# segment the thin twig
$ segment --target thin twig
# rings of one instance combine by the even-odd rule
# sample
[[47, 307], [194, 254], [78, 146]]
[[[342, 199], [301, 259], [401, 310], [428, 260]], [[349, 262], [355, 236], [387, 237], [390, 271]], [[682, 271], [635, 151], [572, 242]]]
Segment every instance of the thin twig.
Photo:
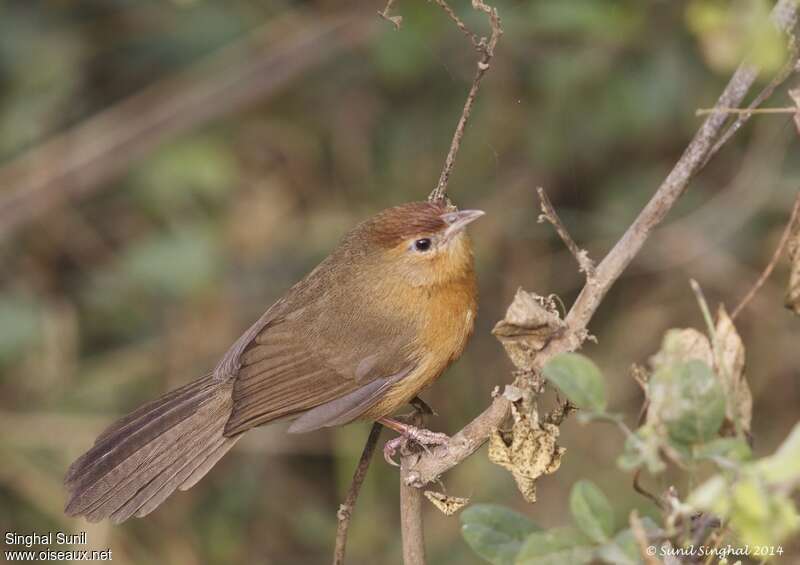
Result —
[[794, 114], [798, 112], [798, 107], [772, 107], [770, 108], [703, 108], [696, 110], [695, 115], [700, 116], [716, 113], [737, 114], [744, 114], [748, 115], [753, 114]]
[[788, 242], [800, 215], [800, 193], [798, 193], [788, 221], [780, 240], [769, 262], [764, 270], [745, 296], [733, 310], [730, 316], [734, 320], [742, 309], [749, 303], [771, 274], [778, 262]]
[[491, 27], [491, 33], [489, 38], [477, 38], [456, 15], [444, 0], [436, 0], [437, 4], [442, 7], [461, 30], [468, 36], [479, 55], [476, 72], [455, 130], [447, 156], [437, 185], [428, 197], [430, 202], [447, 201], [447, 186], [472, 108], [482, 80], [489, 68], [498, 41], [503, 32], [499, 16], [496, 9], [487, 5], [480, 0], [472, 0], [473, 8], [482, 11], [488, 15]]
[[[567, 330], [549, 342], [530, 363], [528, 370], [539, 369], [550, 359], [558, 354], [579, 349], [587, 335], [586, 327], [611, 287], [639, 252], [655, 227], [662, 221], [692, 180], [707, 162], [711, 153], [722, 146], [717, 142], [726, 122], [726, 115], [715, 112], [705, 120], [681, 157], [648, 203], [623, 235], [596, 268], [596, 275], [592, 283], [585, 285], [566, 317]], [[501, 393], [485, 410], [451, 438], [447, 444], [434, 448], [430, 454], [424, 452], [405, 478], [406, 484], [421, 487], [439, 478], [442, 474], [460, 463], [483, 445], [493, 431], [501, 426], [510, 412], [510, 402]], [[756, 68], [748, 64], [741, 64], [718, 99], [716, 106], [725, 108], [738, 107], [759, 75]], [[797, 22], [798, 6], [795, 0], [779, 0], [772, 12], [773, 23], [784, 31], [789, 31]]]
[[638, 493], [646, 498], [650, 500], [658, 507], [663, 511], [665, 508], [664, 502], [655, 495], [642, 486], [640, 479], [641, 479], [641, 469], [637, 469], [634, 474], [632, 484], [633, 489]]
[[333, 563], [335, 565], [343, 565], [345, 556], [348, 531], [353, 511], [363, 483], [365, 478], [383, 426], [378, 422], [374, 422], [364, 447], [349, 488], [344, 503], [340, 505], [337, 515], [338, 522]]
[[387, 3], [383, 10], [384, 11], [378, 11], [378, 15], [385, 20], [393, 24], [396, 30], [400, 30], [403, 20], [402, 16], [394, 16], [390, 15], [390, 12], [395, 0], [387, 0]]
[[467, 37], [472, 43], [474, 48], [478, 50], [482, 53], [484, 48], [480, 37], [469, 29], [463, 21], [458, 16], [445, 0], [435, 0], [437, 4], [443, 9], [448, 16], [455, 24]]
[[582, 272], [589, 278], [593, 278], [595, 271], [595, 267], [594, 263], [589, 256], [587, 251], [582, 249], [577, 245], [560, 219], [546, 193], [542, 187], [536, 188], [540, 199], [542, 214], [538, 217], [538, 222], [548, 221], [552, 225], [563, 242], [578, 263], [579, 269]]
[[[782, 3], [773, 8], [773, 19], [784, 31], [790, 34], [790, 55], [788, 60], [781, 70], [759, 93], [748, 106], [749, 111], [740, 114], [719, 138], [707, 156], [703, 165], [705, 165], [750, 118], [754, 112], [752, 112], [772, 96], [777, 87], [784, 83], [797, 69], [798, 59], [798, 51], [797, 44], [792, 32], [797, 22], [797, 15], [796, 8]], [[737, 73], [750, 67], [746, 61], [738, 68]], [[751, 67], [748, 72], [756, 74], [757, 70]], [[736, 107], [737, 103], [727, 108]]]

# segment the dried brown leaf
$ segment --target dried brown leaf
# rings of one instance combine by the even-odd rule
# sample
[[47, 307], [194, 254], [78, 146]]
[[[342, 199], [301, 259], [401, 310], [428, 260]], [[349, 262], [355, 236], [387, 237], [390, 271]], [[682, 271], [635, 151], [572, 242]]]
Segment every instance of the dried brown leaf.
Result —
[[660, 350], [650, 358], [650, 365], [654, 372], [660, 367], [688, 361], [694, 359], [702, 361], [712, 367], [713, 359], [712, 347], [706, 335], [692, 328], [685, 329], [670, 329], [665, 332]]
[[510, 432], [494, 431], [490, 437], [488, 454], [490, 461], [507, 469], [511, 472], [521, 493], [527, 501], [532, 503], [536, 501], [536, 481], [541, 475], [553, 473], [559, 468], [562, 456], [566, 449], [557, 445], [559, 430], [557, 426], [547, 423], [540, 424], [537, 417], [531, 418], [519, 412], [514, 405], [514, 424]]
[[543, 349], [553, 337], [563, 332], [565, 326], [552, 299], [548, 299], [533, 293], [527, 292], [519, 288], [503, 319], [496, 324], [492, 332], [501, 342], [505, 348], [510, 358], [517, 368], [523, 369], [529, 367], [537, 352]]
[[449, 496], [443, 493], [428, 490], [424, 492], [425, 497], [438, 509], [447, 516], [451, 516], [460, 510], [469, 503], [469, 498]]
[[720, 305], [715, 332], [714, 357], [714, 367], [726, 396], [726, 420], [733, 430], [738, 429], [737, 424], [748, 434], [750, 430], [752, 413], [752, 395], [744, 374], [745, 358], [745, 350], [744, 345], [733, 323], [724, 307]]

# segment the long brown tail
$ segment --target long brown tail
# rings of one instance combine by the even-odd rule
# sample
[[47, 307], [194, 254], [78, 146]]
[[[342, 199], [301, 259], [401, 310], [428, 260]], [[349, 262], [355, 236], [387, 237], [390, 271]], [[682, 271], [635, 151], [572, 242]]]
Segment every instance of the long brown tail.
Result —
[[64, 511], [71, 516], [84, 516], [90, 521], [98, 521], [108, 517], [116, 524], [133, 516], [142, 517], [151, 512], [178, 488], [185, 491], [202, 478], [241, 436], [224, 437], [224, 429], [232, 408], [232, 384], [221, 382], [208, 375], [161, 397], [114, 423], [97, 438], [94, 446], [71, 465], [64, 480], [70, 496]]

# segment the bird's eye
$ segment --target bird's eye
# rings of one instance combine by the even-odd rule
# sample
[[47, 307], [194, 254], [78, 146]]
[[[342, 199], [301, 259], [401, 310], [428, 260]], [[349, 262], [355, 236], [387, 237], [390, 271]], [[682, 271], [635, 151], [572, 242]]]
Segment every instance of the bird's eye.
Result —
[[424, 252], [430, 249], [432, 244], [431, 239], [427, 238], [423, 238], [415, 241], [414, 244], [414, 249], [418, 251]]

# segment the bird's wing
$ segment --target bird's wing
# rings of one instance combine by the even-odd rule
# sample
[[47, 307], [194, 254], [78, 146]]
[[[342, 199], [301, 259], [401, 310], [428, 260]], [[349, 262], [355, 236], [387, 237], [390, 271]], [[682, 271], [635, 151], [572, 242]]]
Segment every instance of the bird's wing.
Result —
[[[389, 387], [411, 372], [416, 363], [403, 353], [404, 336], [391, 326], [369, 327], [355, 323], [348, 328], [329, 326], [317, 318], [311, 325], [306, 315], [289, 315], [271, 319], [264, 323], [238, 355], [234, 380], [232, 414], [226, 425], [226, 435], [232, 436], [259, 425], [285, 417], [298, 416], [290, 431], [298, 432], [347, 423], [355, 419], [375, 403]], [[369, 344], [381, 343], [378, 351]]]

